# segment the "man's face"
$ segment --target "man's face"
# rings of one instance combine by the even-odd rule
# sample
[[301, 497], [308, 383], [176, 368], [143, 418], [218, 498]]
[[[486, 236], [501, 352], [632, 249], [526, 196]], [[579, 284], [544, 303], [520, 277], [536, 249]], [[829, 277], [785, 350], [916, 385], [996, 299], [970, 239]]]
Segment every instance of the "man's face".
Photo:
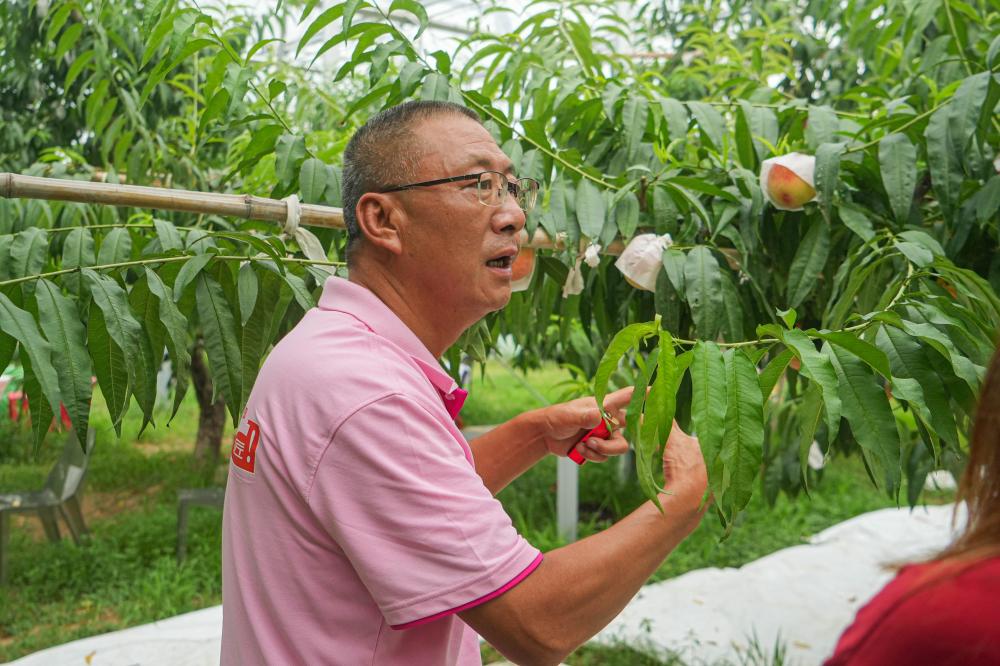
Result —
[[[508, 195], [501, 206], [492, 207], [480, 204], [476, 179], [417, 188], [397, 193], [408, 220], [401, 228], [404, 264], [407, 272], [430, 294], [441, 315], [467, 317], [473, 321], [507, 304], [511, 293], [511, 264], [518, 249], [520, 232], [525, 222], [525, 215], [513, 196]], [[511, 162], [483, 126], [471, 119], [456, 114], [444, 114], [424, 121], [415, 128], [422, 157], [415, 172], [413, 183], [491, 170], [514, 176]]]

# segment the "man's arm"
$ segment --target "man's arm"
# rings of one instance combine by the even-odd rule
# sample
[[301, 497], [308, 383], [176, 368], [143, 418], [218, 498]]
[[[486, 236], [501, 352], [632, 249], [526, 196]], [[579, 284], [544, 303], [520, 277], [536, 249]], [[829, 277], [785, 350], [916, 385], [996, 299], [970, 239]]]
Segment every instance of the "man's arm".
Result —
[[[600, 423], [601, 415], [593, 398], [584, 398], [565, 403], [526, 412], [480, 436], [470, 442], [477, 472], [486, 486], [494, 495], [549, 453], [565, 457], [578, 438]], [[601, 463], [611, 455], [619, 455], [627, 451], [628, 445], [619, 432], [607, 440], [594, 439], [580, 445], [579, 450], [586, 459]], [[624, 421], [624, 408], [631, 396], [632, 387], [609, 393], [604, 402], [605, 409], [620, 421]]]
[[668, 442], [664, 462], [666, 486], [673, 494], [660, 496], [663, 514], [650, 502], [644, 504], [626, 518], [600, 533], [548, 553], [540, 566], [519, 584], [499, 597], [460, 614], [463, 620], [512, 661], [527, 664], [557, 664], [568, 654], [603, 628], [615, 617], [672, 550], [697, 526], [705, 509], [702, 500], [707, 483], [707, 476], [697, 440], [675, 429]]

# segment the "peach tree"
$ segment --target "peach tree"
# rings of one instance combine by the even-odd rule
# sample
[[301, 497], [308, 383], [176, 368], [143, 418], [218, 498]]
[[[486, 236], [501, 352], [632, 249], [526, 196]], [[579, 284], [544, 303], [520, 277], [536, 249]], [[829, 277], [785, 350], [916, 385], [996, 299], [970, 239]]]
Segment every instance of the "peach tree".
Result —
[[[703, 446], [719, 518], [729, 526], [755, 491], [797, 493], [813, 481], [809, 452], [827, 457], [859, 451], [874, 484], [914, 503], [930, 469], [961, 466], [973, 403], [1000, 324], [999, 179], [1000, 11], [985, 0], [789, 3], [717, 0], [698, 6], [652, 1], [627, 8], [611, 2], [535, 2], [520, 12], [483, 2], [452, 42], [416, 0], [281, 3], [264, 16], [172, 0], [152, 0], [124, 10], [82, 0], [7, 4], [1, 17], [27, 26], [0, 36], [9, 51], [17, 38], [26, 64], [0, 64], [0, 81], [32, 104], [3, 103], [4, 121], [30, 130], [4, 134], [3, 170], [83, 178], [99, 172], [138, 183], [255, 193], [339, 205], [339, 156], [350, 132], [372, 111], [413, 98], [453, 100], [475, 109], [521, 173], [544, 182], [543, 202], [527, 221], [529, 237], [541, 230], [555, 245], [535, 252], [534, 268], [508, 306], [471, 329], [446, 359], [456, 372], [462, 350], [481, 360], [499, 335], [513, 335], [524, 367], [549, 358], [571, 365], [597, 396], [624, 382], [638, 386], [627, 426], [635, 445], [638, 482], [651, 497], [659, 486], [657, 458], [672, 420], [696, 432]], [[181, 380], [192, 363], [191, 338], [196, 332], [217, 391], [235, 420], [267, 349], [309, 306], [344, 244], [341, 232], [317, 232], [327, 256], [301, 258], [296, 242], [264, 223], [23, 201], [0, 208], [0, 366], [17, 353], [26, 370], [28, 395], [41, 414], [63, 401], [74, 419], [87, 420], [91, 369], [117, 418], [134, 397], [148, 419], [154, 417], [151, 369], [166, 349]], [[641, 261], [616, 257], [645, 244]]]

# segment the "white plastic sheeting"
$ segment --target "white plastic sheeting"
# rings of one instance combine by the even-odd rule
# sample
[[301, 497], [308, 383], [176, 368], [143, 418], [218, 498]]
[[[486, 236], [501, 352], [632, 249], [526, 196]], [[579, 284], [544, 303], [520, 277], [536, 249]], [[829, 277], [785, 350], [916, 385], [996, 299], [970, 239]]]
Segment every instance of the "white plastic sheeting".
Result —
[[[645, 586], [620, 615], [596, 640], [648, 644], [679, 653], [691, 664], [707, 664], [722, 659], [735, 661], [741, 651], [745, 653], [752, 637], [768, 653], [779, 639], [786, 644], [786, 664], [818, 664], [831, 652], [840, 634], [853, 618], [857, 610], [894, 575], [883, 565], [924, 557], [945, 546], [952, 536], [952, 505], [915, 509], [888, 509], [862, 515], [821, 532], [804, 545], [781, 550], [739, 568], [696, 570], [665, 582]], [[217, 606], [141, 626], [79, 640], [30, 655], [10, 663], [19, 666], [207, 666], [219, 663], [222, 610]]]
[[613, 623], [596, 637], [606, 642], [619, 640], [634, 644], [648, 643], [678, 653], [693, 665], [720, 660], [736, 661], [740, 654], [746, 654], [752, 640], [768, 655], [779, 641], [785, 644], [786, 664], [819, 664], [831, 653], [843, 629], [852, 621], [858, 609], [895, 575], [886, 565], [924, 558], [943, 548], [952, 538], [952, 504], [914, 509], [888, 509], [864, 514], [834, 526], [810, 538], [809, 543], [778, 551], [739, 568], [695, 570], [667, 581], [645, 586]]

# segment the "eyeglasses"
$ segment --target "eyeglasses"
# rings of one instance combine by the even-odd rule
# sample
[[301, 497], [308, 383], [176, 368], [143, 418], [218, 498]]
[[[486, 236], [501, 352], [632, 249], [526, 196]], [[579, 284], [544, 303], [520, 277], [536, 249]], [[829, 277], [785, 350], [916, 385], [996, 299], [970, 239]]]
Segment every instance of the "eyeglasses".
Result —
[[534, 207], [537, 200], [539, 185], [538, 181], [531, 178], [513, 178], [497, 171], [483, 171], [483, 172], [396, 186], [381, 191], [387, 193], [440, 184], [472, 180], [477, 180], [477, 192], [480, 203], [487, 206], [496, 207], [502, 206], [508, 193], [513, 196], [521, 209], [526, 212], [531, 211]]

